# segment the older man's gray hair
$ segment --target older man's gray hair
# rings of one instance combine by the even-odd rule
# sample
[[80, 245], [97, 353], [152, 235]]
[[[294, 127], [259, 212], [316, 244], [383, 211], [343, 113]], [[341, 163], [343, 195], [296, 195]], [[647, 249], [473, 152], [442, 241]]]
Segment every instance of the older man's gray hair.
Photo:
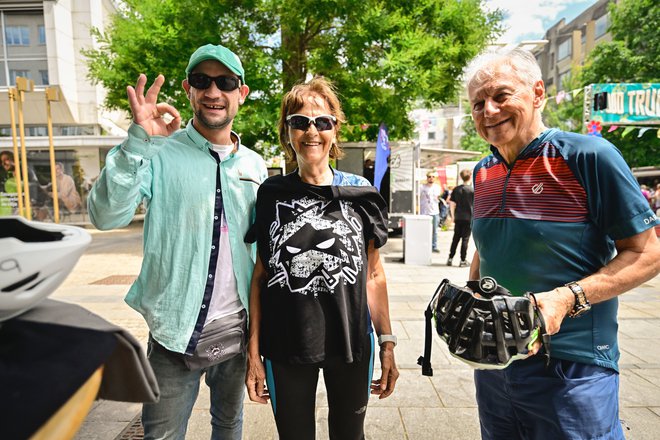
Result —
[[540, 80], [542, 80], [542, 74], [536, 59], [532, 53], [527, 50], [520, 48], [517, 48], [505, 51], [491, 51], [480, 54], [470, 62], [466, 69], [465, 74], [466, 83], [468, 90], [475, 84], [481, 83], [486, 79], [494, 76], [496, 70], [502, 66], [508, 66], [512, 74], [515, 74], [518, 78], [531, 87]]

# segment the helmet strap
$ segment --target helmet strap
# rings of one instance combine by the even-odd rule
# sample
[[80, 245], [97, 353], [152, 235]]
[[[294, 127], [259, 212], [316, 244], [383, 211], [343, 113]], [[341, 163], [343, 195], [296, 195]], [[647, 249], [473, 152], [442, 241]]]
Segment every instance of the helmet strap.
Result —
[[551, 348], [551, 335], [548, 334], [547, 331], [544, 318], [542, 314], [538, 305], [537, 300], [533, 292], [527, 292], [526, 294], [532, 301], [534, 309], [535, 316], [539, 322], [539, 329], [541, 336], [541, 340], [544, 350], [544, 355], [546, 358], [546, 367], [548, 367], [550, 362]]

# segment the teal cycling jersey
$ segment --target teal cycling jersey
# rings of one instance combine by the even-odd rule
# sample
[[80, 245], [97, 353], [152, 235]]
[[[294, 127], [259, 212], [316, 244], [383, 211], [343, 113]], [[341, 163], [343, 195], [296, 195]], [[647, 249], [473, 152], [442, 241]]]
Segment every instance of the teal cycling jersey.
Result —
[[[528, 145], [511, 164], [507, 164], [494, 147], [493, 154], [478, 163], [473, 174], [475, 193], [473, 232], [480, 260], [480, 275], [493, 277], [514, 294], [549, 291], [568, 282], [579, 280], [594, 273], [611, 261], [615, 251], [614, 241], [634, 236], [660, 223], [641, 194], [637, 183], [620, 153], [612, 144], [600, 138], [548, 129]], [[559, 334], [552, 336], [551, 351], [553, 357], [616, 369], [619, 356], [617, 337], [617, 298], [593, 305], [591, 311], [579, 318], [563, 320]]]

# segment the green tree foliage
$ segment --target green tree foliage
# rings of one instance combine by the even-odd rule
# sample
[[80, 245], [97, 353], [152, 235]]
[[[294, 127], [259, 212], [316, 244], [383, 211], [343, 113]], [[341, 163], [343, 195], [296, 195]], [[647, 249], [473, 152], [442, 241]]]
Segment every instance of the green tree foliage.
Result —
[[500, 32], [501, 12], [486, 13], [481, 10], [481, 0], [362, 0], [124, 0], [121, 12], [115, 16], [105, 33], [95, 32], [99, 48], [86, 51], [91, 79], [102, 83], [108, 91], [105, 105], [110, 108], [128, 109], [125, 95], [126, 85], [134, 83], [139, 73], [146, 73], [150, 81], [161, 72], [167, 79], [160, 96], [177, 107], [185, 119], [192, 116], [181, 85], [188, 58], [195, 48], [206, 43], [221, 43], [236, 52], [244, 62], [247, 82], [252, 92], [235, 125], [247, 145], [255, 145], [265, 151], [276, 142], [276, 124], [282, 92], [311, 75], [324, 75], [333, 81], [339, 90], [348, 122], [344, 135], [346, 140], [375, 140], [379, 122], [388, 124], [392, 140], [410, 137], [413, 127], [407, 113], [418, 98], [428, 107], [444, 103], [455, 98], [461, 72], [466, 63]]
[[581, 92], [573, 96], [572, 91], [583, 89], [581, 74], [583, 70], [578, 66], [574, 66], [570, 74], [565, 77], [561, 86], [565, 93], [564, 99], [557, 103], [557, 88], [553, 86], [546, 90], [546, 94], [549, 98], [543, 110], [543, 120], [546, 126], [551, 127], [555, 127], [566, 131], [579, 132], [583, 132], [583, 122], [584, 96]]
[[471, 115], [466, 115], [462, 120], [463, 135], [460, 139], [460, 147], [465, 150], [482, 152], [483, 157], [491, 153], [489, 143], [482, 138], [478, 134], [473, 120]]
[[[621, 0], [610, 5], [612, 42], [598, 44], [590, 54], [582, 74], [582, 83], [586, 85], [591, 83], [644, 82], [660, 82], [660, 9], [656, 0]], [[603, 136], [619, 148], [630, 167], [660, 165], [660, 139], [656, 136], [657, 130], [649, 130], [638, 138], [638, 130], [623, 136], [623, 130], [619, 129], [611, 133], [603, 133]]]
[[660, 14], [660, 9], [657, 0], [621, 0], [610, 5], [611, 19], [611, 25], [609, 29], [613, 40], [596, 46], [590, 56], [584, 74], [585, 83], [609, 82], [660, 82], [660, 76]]

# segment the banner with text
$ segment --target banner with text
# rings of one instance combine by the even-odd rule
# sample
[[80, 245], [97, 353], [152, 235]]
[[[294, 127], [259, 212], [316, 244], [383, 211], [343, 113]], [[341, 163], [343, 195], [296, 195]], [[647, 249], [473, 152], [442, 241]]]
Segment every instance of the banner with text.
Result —
[[591, 85], [591, 120], [599, 121], [604, 125], [660, 125], [660, 83], [605, 83]]

